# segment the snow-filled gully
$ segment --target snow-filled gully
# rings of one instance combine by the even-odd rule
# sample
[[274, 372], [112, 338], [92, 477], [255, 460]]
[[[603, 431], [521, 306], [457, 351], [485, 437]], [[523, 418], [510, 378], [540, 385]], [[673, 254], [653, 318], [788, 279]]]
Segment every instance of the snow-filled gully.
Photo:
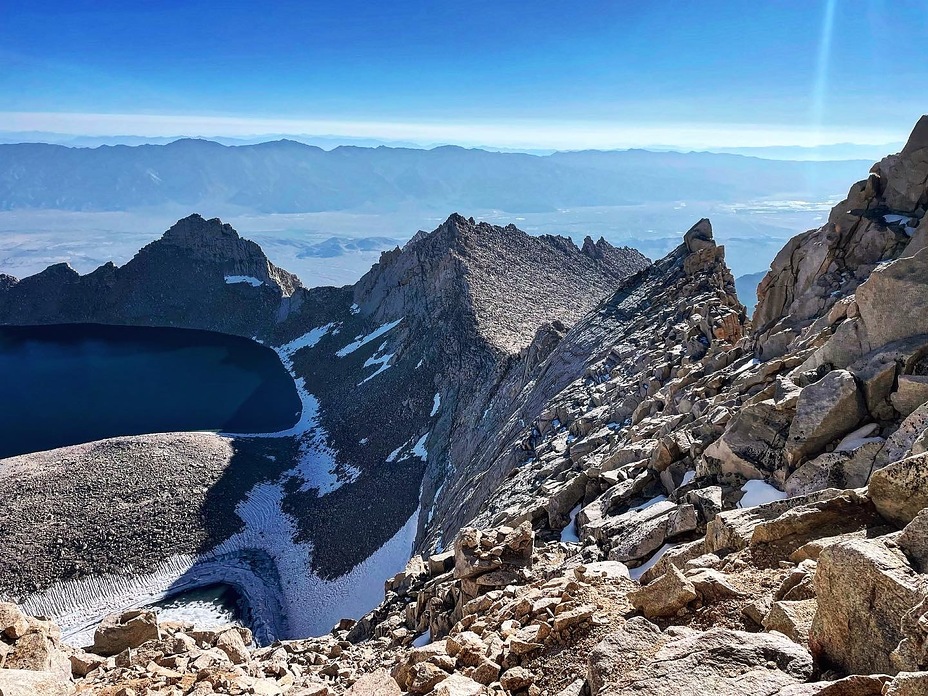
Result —
[[[291, 428], [277, 433], [239, 435], [225, 434], [230, 437], [299, 437], [300, 451], [294, 466], [276, 481], [258, 483], [235, 508], [244, 525], [244, 529], [201, 556], [179, 555], [166, 559], [151, 573], [130, 576], [108, 575], [61, 582], [24, 600], [23, 608], [31, 614], [53, 616], [71, 642], [90, 642], [93, 628], [105, 615], [128, 608], [149, 605], [171, 595], [199, 587], [222, 583], [234, 586], [246, 600], [256, 640], [262, 644], [281, 638], [326, 634], [341, 617], [359, 617], [383, 600], [383, 581], [405, 567], [415, 540], [419, 515], [418, 509], [383, 546], [341, 578], [326, 580], [311, 572], [312, 545], [296, 542], [296, 522], [283, 510], [284, 480], [295, 476], [305, 481], [304, 489], [316, 488], [322, 497], [357, 476], [358, 471], [336, 474], [334, 453], [326, 446], [326, 436], [318, 421], [318, 400], [308, 391], [304, 379], [294, 373], [292, 357], [299, 350], [315, 346], [328, 332], [337, 333], [337, 327], [330, 323], [275, 349], [294, 379], [303, 407], [299, 422]], [[413, 446], [415, 455], [424, 455], [424, 437]], [[397, 322], [374, 331], [378, 337], [395, 326]], [[347, 347], [356, 348], [369, 336]]]

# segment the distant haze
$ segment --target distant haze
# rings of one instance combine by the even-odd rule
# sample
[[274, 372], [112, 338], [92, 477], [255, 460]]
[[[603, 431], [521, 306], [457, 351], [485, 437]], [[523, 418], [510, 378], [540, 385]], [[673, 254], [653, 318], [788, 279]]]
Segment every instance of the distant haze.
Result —
[[657, 152], [643, 150], [558, 152], [547, 154], [506, 153], [447, 146], [430, 149], [342, 146], [327, 149], [288, 140], [231, 146], [207, 140], [185, 139], [164, 144], [103, 146], [87, 148], [31, 143], [0, 145], [0, 271], [20, 277], [38, 272], [51, 263], [66, 261], [84, 273], [109, 260], [123, 263], [177, 219], [193, 212], [225, 220], [262, 245], [274, 262], [298, 274], [308, 285], [353, 283], [385, 250], [402, 244], [420, 229], [431, 230], [454, 211], [498, 224], [514, 223], [529, 232], [570, 235], [577, 241], [588, 235], [635, 247], [654, 259], [678, 245], [681, 233], [701, 217], [711, 217], [736, 275], [763, 272], [786, 238], [820, 223], [829, 208], [845, 194], [850, 183], [865, 176], [873, 160], [796, 161], [763, 159], [733, 154]]

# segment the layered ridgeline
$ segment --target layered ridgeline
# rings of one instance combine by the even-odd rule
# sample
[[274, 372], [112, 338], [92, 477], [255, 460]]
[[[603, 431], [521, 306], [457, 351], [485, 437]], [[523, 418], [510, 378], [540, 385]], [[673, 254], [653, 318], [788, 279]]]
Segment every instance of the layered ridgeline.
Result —
[[455, 215], [438, 228], [387, 254], [354, 287], [305, 289], [296, 278], [270, 263], [259, 248], [219, 221], [193, 216], [181, 221], [122, 267], [107, 265], [83, 277], [62, 265], [21, 281], [5, 278], [0, 293], [0, 322], [17, 325], [82, 322], [200, 328], [251, 337], [275, 348], [296, 382], [303, 406], [300, 422], [284, 432], [250, 436], [198, 433], [120, 438], [5, 460], [1, 480], [12, 501], [2, 523], [6, 542], [0, 554], [0, 589], [35, 612], [54, 615], [70, 632], [117, 608], [139, 604], [151, 597], [216, 582], [232, 583], [246, 596], [260, 641], [325, 632], [342, 615], [359, 615], [380, 601], [382, 580], [403, 567], [417, 538], [423, 539], [434, 494], [457, 465], [452, 445], [461, 431], [480, 435], [467, 407], [487, 400], [498, 382], [536, 357], [528, 351], [539, 325], [551, 321], [564, 330], [629, 275], [648, 265], [638, 252], [587, 239], [580, 248], [564, 237], [531, 237], [513, 227], [497, 228]]
[[[339, 549], [368, 534], [373, 507], [351, 509], [369, 479], [389, 488], [389, 509], [402, 508], [404, 484], [418, 489], [408, 514], [419, 555], [387, 583], [382, 604], [359, 620], [344, 620], [323, 636], [248, 650], [246, 630], [199, 631], [130, 612], [101, 624], [90, 652], [62, 647], [54, 628], [4, 605], [6, 667], [36, 669], [29, 678], [68, 687], [69, 670], [81, 687], [212, 693], [275, 693], [548, 694], [907, 695], [928, 693], [928, 249], [928, 118], [923, 118], [901, 153], [886, 158], [833, 210], [827, 223], [790, 241], [761, 285], [753, 322], [748, 321], [708, 221], [697, 222], [672, 254], [619, 281], [608, 246], [537, 239], [453, 217], [440, 229], [388, 255], [353, 290], [295, 291], [293, 297], [326, 296], [282, 318], [267, 335], [320, 400], [307, 442], [330, 448], [337, 476], [328, 489], [307, 490], [296, 468], [294, 483], [257, 483], [237, 512], [247, 518], [257, 498], [274, 500], [297, 538], [286, 556], [253, 544], [279, 563], [293, 558], [313, 564], [318, 578], [338, 567]], [[49, 453], [2, 464], [25, 480], [64, 455]], [[13, 523], [41, 536], [49, 503], [36, 499]], [[334, 510], [344, 522], [328, 553], [317, 523]], [[381, 452], [375, 464], [361, 458], [357, 417]], [[54, 566], [57, 548], [36, 546], [27, 554]], [[38, 574], [39, 564], [21, 561], [3, 575]], [[305, 608], [284, 603], [280, 611], [292, 621]], [[216, 447], [240, 448], [241, 439], [216, 438]], [[0, 672], [0, 679], [26, 679], [25, 672]], [[303, 585], [302, 598], [329, 597]], [[302, 335], [299, 351], [282, 342]], [[51, 610], [61, 591], [44, 596]]]

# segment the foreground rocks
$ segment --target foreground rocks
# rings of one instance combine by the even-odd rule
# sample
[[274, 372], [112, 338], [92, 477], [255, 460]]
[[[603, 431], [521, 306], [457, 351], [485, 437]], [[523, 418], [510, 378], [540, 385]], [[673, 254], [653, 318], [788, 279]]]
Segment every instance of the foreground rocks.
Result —
[[[286, 694], [294, 696], [356, 695], [537, 696], [544, 694], [764, 695], [921, 694], [926, 683], [928, 577], [917, 572], [898, 545], [903, 536], [893, 532], [873, 537], [825, 537], [816, 560], [789, 560], [788, 550], [758, 552], [755, 547], [727, 547], [714, 553], [665, 555], [662, 570], [644, 586], [628, 577], [627, 567], [615, 561], [583, 562], [578, 545], [541, 541], [526, 523], [517, 528], [463, 529], [452, 553], [415, 561], [388, 582], [384, 604], [360, 621], [343, 620], [327, 636], [254, 647], [249, 630], [235, 625], [211, 630], [160, 620], [152, 612], [132, 611], [107, 618], [96, 630], [94, 645], [85, 650], [64, 646], [54, 623], [24, 616], [14, 604], [0, 604], [4, 661], [0, 682], [2, 694]], [[774, 522], [796, 510], [775, 502], [759, 506]], [[705, 547], [705, 537], [689, 545]]]

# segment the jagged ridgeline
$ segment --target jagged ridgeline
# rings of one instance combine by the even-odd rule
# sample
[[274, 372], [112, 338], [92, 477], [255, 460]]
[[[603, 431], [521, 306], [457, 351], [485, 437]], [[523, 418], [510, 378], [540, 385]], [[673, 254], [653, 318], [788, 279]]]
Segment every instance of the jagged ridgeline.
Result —
[[[527, 234], [455, 216], [389, 253], [351, 288], [305, 288], [217, 219], [187, 218], [121, 268], [107, 266], [83, 277], [61, 266], [24, 280], [0, 279], [0, 321], [11, 324], [88, 322], [204, 328], [253, 338], [273, 347], [298, 387], [303, 407], [300, 423], [285, 432], [256, 435], [185, 433], [121, 438], [2, 460], [0, 475], [7, 507], [1, 520], [0, 591], [32, 614], [52, 615], [66, 633], [5, 603], [0, 685], [35, 684], [40, 693], [127, 688], [158, 693], [412, 694], [562, 696], [643, 694], [910, 695], [928, 691], [928, 120], [923, 117], [900, 153], [883, 158], [832, 212], [826, 224], [790, 240], [759, 287], [757, 311], [748, 319], [708, 220], [698, 221], [670, 255], [652, 264], [631, 249]], [[251, 609], [250, 628], [200, 630], [137, 610], [153, 597], [218, 581], [237, 587]], [[78, 650], [64, 646], [113, 611]]]

